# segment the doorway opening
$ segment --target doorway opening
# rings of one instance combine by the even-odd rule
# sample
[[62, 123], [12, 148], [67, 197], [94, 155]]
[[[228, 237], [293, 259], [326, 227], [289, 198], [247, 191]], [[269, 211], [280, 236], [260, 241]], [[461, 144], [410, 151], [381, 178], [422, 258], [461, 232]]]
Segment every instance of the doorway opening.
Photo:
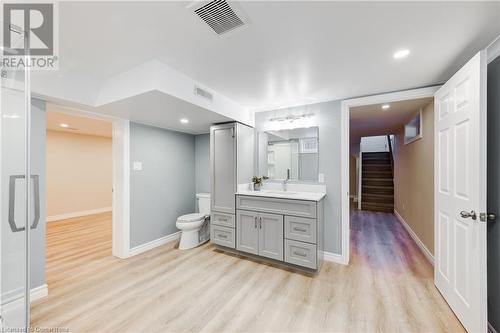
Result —
[[64, 113], [57, 105], [48, 103], [46, 115], [46, 216], [46, 279], [49, 289], [51, 285], [59, 283], [65, 279], [69, 273], [89, 263], [112, 255], [113, 158], [112, 122]]
[[[403, 250], [397, 247], [399, 243], [411, 237], [431, 264], [433, 263], [434, 240], [434, 97], [421, 98], [371, 104], [353, 107], [349, 111], [350, 144], [349, 159], [349, 179], [351, 199], [351, 222], [352, 240], [363, 238], [364, 228], [378, 230], [371, 238], [381, 238], [372, 243], [366, 241], [363, 250], [373, 251], [368, 244], [383, 243], [385, 239], [394, 239], [388, 245], [387, 252], [393, 254]], [[351, 245], [355, 255], [364, 255], [356, 251], [360, 249], [354, 241]]]

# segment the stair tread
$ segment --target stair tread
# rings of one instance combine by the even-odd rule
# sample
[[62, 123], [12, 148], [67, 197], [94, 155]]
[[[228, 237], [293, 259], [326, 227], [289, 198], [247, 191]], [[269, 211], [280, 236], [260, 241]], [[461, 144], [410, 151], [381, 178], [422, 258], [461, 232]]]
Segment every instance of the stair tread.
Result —
[[361, 180], [366, 181], [364, 180], [369, 181], [393, 181], [393, 180], [392, 176], [391, 178], [375, 178], [363, 177], [363, 179]]
[[370, 196], [381, 198], [392, 198], [395, 196], [391, 194], [378, 194], [366, 193], [368, 194], [364, 194], [363, 197]]
[[371, 188], [381, 188], [385, 189], [388, 188], [392, 188], [395, 186], [391, 185], [389, 186], [377, 185], [362, 185], [362, 187]]
[[362, 206], [365, 205], [373, 206], [388, 207], [394, 207], [394, 204], [392, 203], [387, 203], [371, 202], [362, 202]]

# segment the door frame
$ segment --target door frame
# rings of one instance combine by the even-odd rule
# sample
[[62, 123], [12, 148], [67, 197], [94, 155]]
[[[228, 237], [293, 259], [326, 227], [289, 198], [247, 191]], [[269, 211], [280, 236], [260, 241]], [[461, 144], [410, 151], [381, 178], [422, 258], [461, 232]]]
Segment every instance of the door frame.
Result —
[[350, 130], [349, 126], [350, 112], [350, 108], [375, 104], [389, 103], [393, 102], [423, 98], [434, 97], [434, 93], [442, 86], [440, 85], [432, 86], [407, 90], [393, 92], [345, 100], [341, 101], [341, 215], [342, 235], [341, 233], [342, 246], [341, 263], [348, 265], [350, 256], [350, 213], [349, 172]]
[[113, 190], [112, 197], [112, 255], [122, 259], [127, 258], [131, 256], [130, 237], [130, 120], [113, 117], [82, 110], [52, 102], [43, 98], [39, 98], [45, 101], [58, 106], [57, 112], [77, 116], [110, 122], [112, 125], [112, 186]]

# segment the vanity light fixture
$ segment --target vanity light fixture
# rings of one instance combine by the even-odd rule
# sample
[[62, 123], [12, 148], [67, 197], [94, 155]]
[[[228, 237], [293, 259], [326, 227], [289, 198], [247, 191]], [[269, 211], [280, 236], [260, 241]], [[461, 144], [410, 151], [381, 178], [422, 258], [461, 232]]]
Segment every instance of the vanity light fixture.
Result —
[[403, 50], [399, 50], [394, 53], [393, 56], [394, 59], [401, 59], [407, 57], [410, 53], [411, 52], [407, 49], [401, 49]]
[[61, 123], [59, 126], [62, 128], [69, 128], [69, 125], [65, 123]]
[[389, 104], [385, 104], [380, 107], [384, 110], [388, 110], [390, 107], [390, 105]]
[[180, 121], [182, 124], [186, 124], [189, 123], [189, 120], [186, 118], [181, 118]]
[[313, 115], [314, 117], [314, 113], [307, 113], [309, 114], [293, 115], [289, 115], [282, 117], [275, 117], [268, 120], [272, 122], [278, 121], [277, 122], [287, 121], [290, 122], [294, 122], [294, 121], [312, 117]]
[[6, 114], [2, 115], [2, 118], [7, 119], [16, 119], [20, 118], [20, 116], [15, 114]]

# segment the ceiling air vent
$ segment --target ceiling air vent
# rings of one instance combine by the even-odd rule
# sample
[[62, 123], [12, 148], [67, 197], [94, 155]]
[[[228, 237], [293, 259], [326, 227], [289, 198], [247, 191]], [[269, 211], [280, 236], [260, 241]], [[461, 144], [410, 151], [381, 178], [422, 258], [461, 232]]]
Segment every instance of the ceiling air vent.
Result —
[[194, 94], [208, 100], [212, 101], [213, 99], [213, 95], [205, 90], [201, 89], [203, 88], [195, 87], [194, 90]]
[[220, 35], [230, 31], [234, 29], [244, 25], [243, 21], [235, 12], [228, 3], [224, 0], [214, 0], [195, 10], [195, 13], [213, 29], [216, 33]]

